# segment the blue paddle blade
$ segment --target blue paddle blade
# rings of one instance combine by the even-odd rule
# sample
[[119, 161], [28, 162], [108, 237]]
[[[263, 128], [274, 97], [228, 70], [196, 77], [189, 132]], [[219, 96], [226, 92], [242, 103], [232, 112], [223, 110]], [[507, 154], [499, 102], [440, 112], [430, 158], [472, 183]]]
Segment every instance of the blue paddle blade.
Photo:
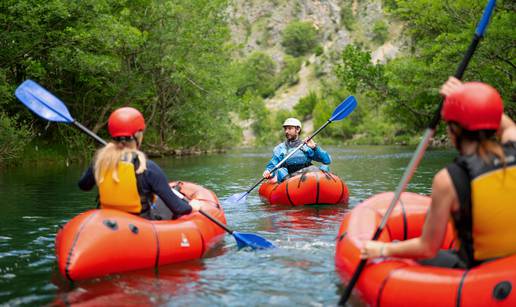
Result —
[[329, 121], [336, 121], [341, 120], [346, 117], [354, 111], [357, 106], [357, 102], [354, 96], [349, 96], [335, 109]]
[[226, 199], [226, 202], [233, 203], [242, 204], [240, 203], [245, 203], [247, 198], [248, 192], [244, 192], [242, 193], [238, 193], [231, 196]]
[[482, 37], [488, 24], [496, 3], [496, 0], [489, 0], [488, 4], [486, 6], [481, 19], [476, 29], [475, 34], [480, 37]]
[[275, 248], [275, 245], [270, 242], [264, 238], [259, 236], [255, 234], [247, 233], [242, 233], [234, 231], [232, 234], [236, 241], [239, 249], [240, 248], [250, 247], [253, 249], [260, 249]]
[[26, 80], [16, 89], [15, 96], [29, 109], [39, 116], [50, 121], [59, 122], [72, 123], [74, 121], [64, 103], [37, 83], [31, 80]]

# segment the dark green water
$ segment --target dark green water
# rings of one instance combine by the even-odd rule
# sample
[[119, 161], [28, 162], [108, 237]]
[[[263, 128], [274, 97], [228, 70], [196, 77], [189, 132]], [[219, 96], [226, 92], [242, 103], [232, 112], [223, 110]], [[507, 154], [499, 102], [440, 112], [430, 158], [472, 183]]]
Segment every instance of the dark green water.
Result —
[[[256, 252], [238, 250], [232, 236], [226, 236], [223, 244], [201, 260], [161, 268], [158, 272], [151, 270], [135, 272], [91, 280], [72, 285], [59, 276], [55, 268], [54, 239], [57, 228], [79, 213], [94, 207], [95, 193], [83, 193], [75, 185], [82, 171], [82, 166], [44, 166], [0, 170], [0, 200], [3, 208], [0, 217], [0, 303], [11, 306], [24, 305], [70, 304], [79, 303], [91, 306], [155, 305], [186, 306], [264, 306], [331, 306], [337, 304], [342, 288], [334, 267], [335, 237], [346, 207], [300, 208], [273, 208], [261, 203], [255, 190], [244, 205], [225, 203], [224, 199], [233, 194], [244, 191], [258, 180], [270, 155], [270, 149], [235, 151], [220, 155], [156, 160], [171, 180], [182, 180], [195, 182], [213, 190], [221, 199], [229, 225], [235, 230], [256, 233], [274, 242], [279, 249]], [[412, 154], [414, 149], [376, 146], [367, 147], [327, 148], [333, 157], [332, 170], [346, 182], [350, 190], [350, 207], [379, 192], [394, 190]], [[410, 191], [429, 194], [433, 174], [453, 159], [454, 152], [450, 150], [428, 151], [409, 187]], [[358, 307], [361, 303], [355, 298], [351, 304]]]

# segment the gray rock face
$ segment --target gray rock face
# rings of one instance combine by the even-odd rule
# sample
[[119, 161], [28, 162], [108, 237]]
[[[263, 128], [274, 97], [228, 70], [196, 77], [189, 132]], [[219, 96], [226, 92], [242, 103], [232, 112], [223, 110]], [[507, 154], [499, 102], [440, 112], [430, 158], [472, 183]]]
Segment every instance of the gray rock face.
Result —
[[283, 30], [292, 20], [310, 21], [319, 31], [323, 46], [330, 41], [334, 42], [331, 46], [341, 47], [349, 42], [349, 34], [340, 24], [340, 1], [336, 0], [319, 1], [315, 0], [257, 0], [253, 1], [235, 0], [228, 11], [232, 34], [235, 43], [243, 46], [243, 56], [257, 50], [267, 51], [274, 59], [281, 61], [283, 54], [283, 49], [281, 45], [281, 34]]
[[[277, 90], [274, 96], [265, 100], [267, 108], [273, 112], [279, 110], [286, 110], [291, 111], [296, 104], [311, 91], [317, 91], [320, 85], [320, 79], [334, 79], [334, 67], [340, 60], [340, 53], [347, 44], [354, 43], [364, 45], [373, 50], [371, 54], [373, 63], [384, 63], [397, 56], [405, 43], [401, 37], [402, 25], [398, 23], [388, 22], [383, 9], [381, 0], [232, 0], [231, 5], [228, 9], [227, 13], [233, 40], [238, 47], [235, 57], [244, 58], [255, 51], [260, 51], [269, 55], [277, 64], [278, 71], [282, 66], [285, 51], [281, 44], [283, 30], [290, 22], [297, 20], [310, 22], [318, 30], [323, 53], [318, 56], [314, 54], [306, 56], [298, 74], [299, 82], [290, 86], [284, 85]], [[388, 24], [389, 32], [387, 40], [383, 44], [379, 42], [373, 42], [374, 32], [374, 24], [380, 20]], [[252, 132], [251, 121], [242, 126], [244, 133], [244, 144], [252, 144], [254, 136]], [[353, 27], [351, 32], [343, 25], [347, 22], [342, 20], [343, 9], [352, 12]]]

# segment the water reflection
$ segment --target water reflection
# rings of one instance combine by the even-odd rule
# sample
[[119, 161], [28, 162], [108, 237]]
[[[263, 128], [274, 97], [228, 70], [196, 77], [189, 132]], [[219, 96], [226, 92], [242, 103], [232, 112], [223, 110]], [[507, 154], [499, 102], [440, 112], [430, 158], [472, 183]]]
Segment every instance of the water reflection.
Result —
[[69, 283], [56, 273], [53, 277], [53, 281], [58, 287], [56, 298], [52, 304], [55, 306], [69, 306], [75, 304], [79, 304], [82, 306], [106, 306], [110, 305], [125, 306], [133, 305], [140, 306], [153, 306], [162, 305], [170, 301], [175, 296], [198, 291], [200, 287], [199, 283], [200, 277], [200, 272], [205, 269], [205, 265], [199, 260], [195, 260], [177, 265], [162, 266], [157, 270], [152, 269], [133, 272], [101, 278], [73, 283]]

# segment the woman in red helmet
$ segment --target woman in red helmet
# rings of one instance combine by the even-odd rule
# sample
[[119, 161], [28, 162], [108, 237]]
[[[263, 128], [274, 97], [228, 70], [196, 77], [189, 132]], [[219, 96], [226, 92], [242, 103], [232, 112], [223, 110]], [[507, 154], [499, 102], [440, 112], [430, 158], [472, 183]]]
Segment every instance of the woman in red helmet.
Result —
[[112, 139], [106, 146], [98, 150], [91, 165], [79, 181], [79, 187], [83, 190], [91, 190], [96, 183], [98, 187], [100, 208], [116, 209], [139, 215], [148, 219], [158, 218], [150, 214], [152, 202], [155, 194], [160, 197], [173, 214], [173, 219], [199, 209], [200, 204], [195, 201], [190, 202], [190, 205], [178, 197], [172, 192], [165, 175], [158, 165], [148, 159], [139, 149], [142, 142], [145, 123], [143, 116], [138, 110], [130, 107], [124, 107], [116, 110], [110, 115], [108, 122], [108, 129]]
[[[434, 178], [432, 188], [432, 203], [426, 218], [421, 237], [394, 243], [367, 241], [361, 251], [362, 258], [370, 258], [390, 256], [424, 259], [421, 263], [436, 266], [469, 268], [489, 260], [516, 254], [516, 124], [503, 113], [503, 104], [499, 93], [489, 85], [478, 82], [463, 83], [452, 76], [441, 88], [441, 94], [446, 97], [441, 113], [447, 124], [447, 131], [450, 139], [460, 153], [453, 163], [438, 172]], [[446, 226], [451, 217], [460, 243], [458, 252], [439, 251], [445, 234]]]

